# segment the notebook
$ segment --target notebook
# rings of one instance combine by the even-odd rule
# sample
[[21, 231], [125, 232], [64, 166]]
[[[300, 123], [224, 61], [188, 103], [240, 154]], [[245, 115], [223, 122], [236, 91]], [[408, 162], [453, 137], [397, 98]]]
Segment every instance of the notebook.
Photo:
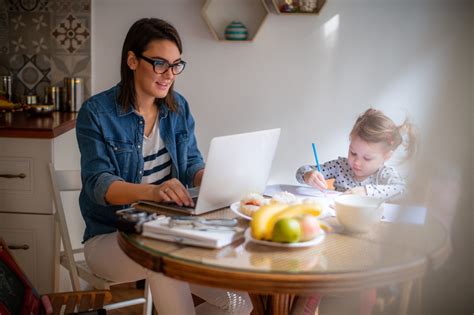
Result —
[[193, 215], [198, 215], [215, 210], [227, 207], [235, 201], [240, 200], [242, 196], [250, 192], [263, 193], [268, 178], [280, 135], [280, 128], [216, 137], [211, 140], [204, 173], [199, 191], [190, 192], [192, 197], [197, 193], [197, 200], [194, 208], [183, 207], [170, 203], [157, 203], [149, 201], [141, 201], [141, 203], [150, 204], [165, 209]]
[[244, 228], [235, 228], [235, 230], [217, 229], [203, 227], [198, 229], [174, 227], [168, 227], [169, 217], [165, 217], [143, 223], [143, 235], [152, 238], [166, 241], [207, 248], [221, 248], [234, 242], [244, 237]]

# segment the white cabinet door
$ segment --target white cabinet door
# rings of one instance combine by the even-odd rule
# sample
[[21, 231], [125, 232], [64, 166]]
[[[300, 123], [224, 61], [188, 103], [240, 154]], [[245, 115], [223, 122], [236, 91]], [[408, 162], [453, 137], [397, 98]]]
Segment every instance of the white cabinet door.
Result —
[[0, 138], [0, 212], [34, 213], [53, 214], [48, 164], [53, 160], [53, 155], [52, 151], [53, 143], [52, 139], [29, 139], [7, 138]]
[[55, 228], [53, 215], [4, 213], [0, 213], [0, 236], [4, 239], [15, 259], [34, 286], [40, 293], [48, 293], [54, 291], [55, 269], [58, 259], [55, 252]]

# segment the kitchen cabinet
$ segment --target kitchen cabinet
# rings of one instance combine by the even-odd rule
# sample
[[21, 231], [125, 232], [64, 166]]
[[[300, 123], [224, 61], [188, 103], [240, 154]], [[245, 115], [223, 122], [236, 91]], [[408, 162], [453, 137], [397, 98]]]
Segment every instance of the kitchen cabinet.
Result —
[[14, 257], [35, 287], [40, 293], [53, 292], [55, 275], [55, 264], [54, 260], [55, 254], [55, 240], [56, 236], [53, 215], [48, 215], [0, 212], [0, 235], [5, 241]]
[[51, 116], [27, 116], [22, 112], [0, 117], [0, 236], [4, 239], [18, 263], [40, 293], [53, 292], [58, 288], [59, 276], [59, 235], [55, 226], [52, 194], [49, 177], [48, 164], [53, 162], [58, 169], [63, 168], [79, 169], [79, 153], [77, 148], [74, 129], [75, 125], [75, 114], [55, 113]]

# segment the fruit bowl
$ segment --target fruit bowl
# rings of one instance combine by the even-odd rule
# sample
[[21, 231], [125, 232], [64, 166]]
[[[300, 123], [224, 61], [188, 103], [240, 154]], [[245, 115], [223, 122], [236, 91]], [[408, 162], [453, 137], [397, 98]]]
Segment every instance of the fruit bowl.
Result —
[[22, 105], [8, 101], [9, 100], [0, 99], [0, 112], [11, 112], [18, 111], [22, 109]]

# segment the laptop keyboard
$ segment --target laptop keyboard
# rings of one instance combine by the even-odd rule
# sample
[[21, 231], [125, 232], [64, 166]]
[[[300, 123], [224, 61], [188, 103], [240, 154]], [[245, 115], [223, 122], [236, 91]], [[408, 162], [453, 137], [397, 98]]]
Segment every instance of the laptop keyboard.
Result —
[[194, 205], [192, 206], [179, 206], [178, 204], [171, 202], [173, 203], [169, 203], [166, 205], [170, 205], [171, 204], [173, 208], [188, 209], [195, 209], [196, 205], [197, 205], [197, 201], [198, 197], [196, 197], [192, 198], [192, 199], [194, 203]]

